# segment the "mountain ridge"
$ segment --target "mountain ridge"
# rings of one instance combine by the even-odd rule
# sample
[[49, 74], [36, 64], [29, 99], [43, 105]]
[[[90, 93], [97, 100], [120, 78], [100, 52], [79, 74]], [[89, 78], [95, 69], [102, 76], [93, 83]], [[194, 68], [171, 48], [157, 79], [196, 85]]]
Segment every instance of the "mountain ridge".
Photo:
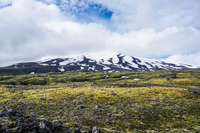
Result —
[[168, 63], [163, 61], [138, 57], [129, 56], [122, 54], [118, 54], [116, 55], [106, 59], [95, 59], [90, 56], [86, 55], [83, 55], [76, 58], [59, 58], [49, 59], [33, 62], [23, 62], [14, 64], [7, 67], [3, 68], [0, 69], [0, 74], [2, 73], [23, 74], [44, 73], [51, 72], [61, 72], [74, 71], [78, 72], [83, 71], [91, 71], [95, 72], [108, 71], [108, 72], [115, 71], [122, 71], [126, 70], [129, 71], [133, 70], [140, 71], [164, 70], [168, 70], [187, 69], [192, 69], [197, 68], [197, 67], [190, 65], [180, 64]]

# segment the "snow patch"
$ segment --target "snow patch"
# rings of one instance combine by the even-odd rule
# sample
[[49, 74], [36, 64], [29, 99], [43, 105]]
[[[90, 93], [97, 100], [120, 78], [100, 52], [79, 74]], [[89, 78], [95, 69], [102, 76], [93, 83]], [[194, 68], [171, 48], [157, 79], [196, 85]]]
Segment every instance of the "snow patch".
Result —
[[55, 59], [53, 58], [44, 58], [46, 59], [42, 59], [39, 61], [36, 62], [39, 63], [40, 65], [40, 63], [49, 61]]
[[57, 68], [62, 72], [64, 72], [66, 70], [62, 67], [61, 68]]
[[122, 79], [129, 78], [128, 76], [121, 76]]
[[110, 70], [110, 67], [104, 66], [103, 70]]
[[49, 65], [45, 63], [44, 63], [42, 63], [38, 65], [47, 66]]
[[97, 61], [93, 60], [89, 60], [90, 63], [95, 63]]
[[106, 78], [110, 77], [108, 75], [104, 75], [105, 79]]
[[88, 70], [92, 70], [95, 71], [95, 67], [93, 66], [94, 67], [89, 67]]
[[67, 61], [60, 62], [59, 64], [62, 65], [67, 65], [68, 63], [72, 63], [71, 62], [67, 60]]

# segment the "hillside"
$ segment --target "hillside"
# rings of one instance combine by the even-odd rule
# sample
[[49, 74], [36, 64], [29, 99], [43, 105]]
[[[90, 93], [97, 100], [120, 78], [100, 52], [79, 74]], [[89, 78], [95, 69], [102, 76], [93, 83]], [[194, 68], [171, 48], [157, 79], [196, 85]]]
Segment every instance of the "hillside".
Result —
[[17, 63], [7, 67], [1, 68], [0, 69], [0, 74], [16, 74], [14, 75], [23, 74], [39, 73], [56, 72], [65, 72], [74, 71], [79, 72], [90, 71], [95, 72], [110, 71], [108, 72], [117, 71], [129, 71], [133, 70], [138, 71], [142, 71], [163, 70], [183, 70], [196, 68], [197, 67], [191, 65], [177, 64], [169, 63], [157, 60], [152, 59], [140, 58], [119, 54], [106, 59], [93, 59], [92, 57], [84, 55], [76, 58], [63, 58], [47, 59], [42, 61], [32, 62]]

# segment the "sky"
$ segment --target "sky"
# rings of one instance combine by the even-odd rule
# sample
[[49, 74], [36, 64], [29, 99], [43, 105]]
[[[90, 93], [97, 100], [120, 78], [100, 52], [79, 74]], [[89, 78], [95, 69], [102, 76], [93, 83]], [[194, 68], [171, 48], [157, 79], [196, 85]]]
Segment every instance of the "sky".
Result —
[[120, 53], [136, 57], [141, 57], [157, 59], [175, 63], [180, 63], [196, 65], [200, 65], [200, 0], [0, 0], [0, 66], [5, 66], [20, 62], [35, 61], [45, 58], [54, 57], [76, 57], [88, 53], [93, 56], [104, 57]]

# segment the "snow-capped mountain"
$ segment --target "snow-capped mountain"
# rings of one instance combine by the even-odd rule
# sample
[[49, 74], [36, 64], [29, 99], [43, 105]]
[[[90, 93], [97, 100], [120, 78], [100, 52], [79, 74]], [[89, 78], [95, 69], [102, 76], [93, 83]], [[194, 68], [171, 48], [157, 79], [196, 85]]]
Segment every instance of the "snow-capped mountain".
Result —
[[[33, 62], [19, 63], [12, 65], [6, 68], [13, 68], [9, 70], [14, 72], [18, 70], [18, 74], [38, 73], [55, 72], [80, 71], [111, 71], [132, 70], [142, 71], [149, 70], [164, 70], [164, 69], [168, 70], [185, 69], [189, 69], [196, 68], [195, 66], [189, 65], [166, 63], [167, 62], [152, 59], [140, 58], [119, 54], [118, 55], [105, 59], [96, 60], [89, 56], [85, 56], [85, 55], [75, 58], [64, 58], [48, 59], [41, 61]], [[2, 70], [0, 70], [0, 73], [2, 73]]]

